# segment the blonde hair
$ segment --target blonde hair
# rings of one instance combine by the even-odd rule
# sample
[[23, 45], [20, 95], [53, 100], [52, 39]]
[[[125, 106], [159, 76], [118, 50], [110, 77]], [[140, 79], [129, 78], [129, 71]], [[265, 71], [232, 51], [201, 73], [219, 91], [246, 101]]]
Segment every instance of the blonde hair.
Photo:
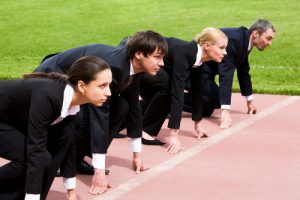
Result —
[[201, 33], [196, 35], [194, 38], [195, 42], [201, 46], [202, 45], [206, 42], [209, 42], [213, 44], [217, 43], [218, 40], [224, 39], [228, 39], [226, 35], [220, 29], [211, 27], [210, 27], [203, 29]]

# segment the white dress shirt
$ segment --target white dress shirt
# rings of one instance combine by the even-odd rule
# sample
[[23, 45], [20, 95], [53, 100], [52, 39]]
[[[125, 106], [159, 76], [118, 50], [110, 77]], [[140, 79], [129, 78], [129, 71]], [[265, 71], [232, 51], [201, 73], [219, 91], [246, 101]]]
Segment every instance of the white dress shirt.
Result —
[[200, 45], [198, 44], [197, 43], [197, 48], [198, 48], [196, 56], [196, 60], [194, 65], [193, 68], [196, 68], [202, 65], [201, 59], [202, 57], [202, 49]]

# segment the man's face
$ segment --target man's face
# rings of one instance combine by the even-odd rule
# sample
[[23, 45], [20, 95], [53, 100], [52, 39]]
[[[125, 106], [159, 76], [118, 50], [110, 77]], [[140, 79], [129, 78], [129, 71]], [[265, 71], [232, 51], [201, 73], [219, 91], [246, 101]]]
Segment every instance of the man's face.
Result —
[[160, 69], [164, 64], [163, 60], [164, 54], [163, 56], [157, 48], [152, 54], [148, 54], [147, 56], [144, 56], [143, 53], [139, 53], [139, 61], [142, 68], [144, 72], [148, 73], [149, 74], [154, 76]]
[[275, 36], [275, 34], [271, 28], [269, 29], [266, 30], [266, 31], [261, 34], [260, 34], [256, 31], [252, 34], [254, 34], [253, 43], [253, 45], [257, 47], [258, 50], [262, 51], [270, 45], [271, 45], [273, 40]]

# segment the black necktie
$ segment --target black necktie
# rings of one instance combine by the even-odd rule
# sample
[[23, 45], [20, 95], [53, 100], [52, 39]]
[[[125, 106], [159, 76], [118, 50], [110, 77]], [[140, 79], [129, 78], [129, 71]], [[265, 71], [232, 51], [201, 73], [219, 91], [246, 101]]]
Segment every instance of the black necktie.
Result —
[[130, 76], [126, 78], [123, 82], [123, 86], [121, 91], [125, 90], [131, 83], [132, 85], [132, 83], [134, 79], [134, 75], [130, 75]]
[[125, 88], [129, 86], [132, 82], [133, 81], [134, 75], [130, 75], [127, 79], [127, 82]]

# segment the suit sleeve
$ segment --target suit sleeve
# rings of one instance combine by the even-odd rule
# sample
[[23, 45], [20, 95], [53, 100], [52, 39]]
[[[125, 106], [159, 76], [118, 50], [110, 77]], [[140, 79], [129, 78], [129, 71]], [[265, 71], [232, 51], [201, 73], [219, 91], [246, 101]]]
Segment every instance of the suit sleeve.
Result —
[[50, 117], [53, 116], [53, 102], [44, 94], [36, 93], [30, 98], [32, 99], [30, 107], [29, 116], [28, 126], [27, 147], [27, 168], [26, 175], [25, 192], [31, 194], [40, 194], [42, 189], [43, 181], [44, 170], [45, 166], [49, 164], [51, 160], [51, 156], [47, 150], [47, 140], [48, 128], [50, 124]]
[[202, 119], [202, 115], [203, 97], [203, 87], [202, 80], [203, 72], [203, 67], [202, 65], [196, 68], [192, 68], [191, 71], [190, 78], [191, 76], [192, 97], [192, 111], [193, 109], [192, 116], [192, 120], [197, 121], [203, 120]]
[[185, 55], [181, 55], [181, 53], [178, 53], [173, 55], [173, 62], [171, 78], [171, 92], [170, 90], [171, 95], [170, 116], [168, 126], [168, 128], [177, 129], [181, 128], [180, 127], [181, 118], [184, 100], [184, 92], [185, 82], [187, 78], [189, 65]]
[[252, 87], [251, 76], [249, 72], [250, 72], [249, 62], [248, 61], [248, 56], [242, 63], [241, 65], [237, 67], [237, 75], [240, 87], [241, 92], [243, 96], [247, 96], [252, 95]]
[[235, 53], [229, 45], [227, 49], [227, 54], [228, 54], [218, 66], [219, 74], [219, 86], [220, 92], [219, 90], [220, 98], [220, 104], [223, 105], [231, 105], [231, 100], [232, 86], [235, 68], [236, 67], [234, 63], [234, 57]]
[[126, 99], [129, 105], [129, 109], [128, 113], [126, 117], [126, 121], [127, 133], [129, 137], [134, 138], [138, 138], [142, 136], [142, 110], [139, 101], [139, 92], [140, 88], [139, 84], [139, 76], [132, 84], [121, 93], [121, 96]]
[[[110, 100], [108, 100], [103, 106], [99, 107], [89, 104], [82, 106], [83, 116], [83, 117], [87, 115], [89, 116], [88, 120], [83, 120], [86, 121], [89, 123], [90, 130], [91, 144], [91, 152], [94, 153], [107, 154], [107, 150], [109, 146], [110, 135], [109, 131], [109, 127], [110, 105]], [[110, 86], [111, 91], [117, 91], [119, 90], [118, 86], [118, 82], [113, 75], [112, 80], [113, 78], [112, 82]]]
[[[70, 144], [61, 163], [60, 168], [61, 175], [65, 178], [72, 178], [76, 176], [76, 148], [75, 137], [72, 137], [71, 143]], [[75, 133], [76, 130], [75, 125], [75, 116], [68, 116], [68, 117], [61, 122], [60, 121], [59, 127], [63, 126], [65, 128], [57, 131], [61, 132], [64, 131], [68, 131], [74, 133]]]
[[67, 73], [67, 72], [74, 62], [78, 59], [84, 56], [86, 52], [84, 47], [80, 47], [72, 49], [71, 49], [57, 54], [43, 61], [34, 71], [37, 72], [45, 72], [47, 73], [52, 72]]
[[107, 101], [102, 107], [98, 107], [94, 105], [90, 104], [86, 105], [86, 109], [88, 110], [89, 120], [90, 129], [91, 145], [91, 152], [93, 153], [97, 153], [106, 154], [107, 152], [109, 141], [109, 104]]

